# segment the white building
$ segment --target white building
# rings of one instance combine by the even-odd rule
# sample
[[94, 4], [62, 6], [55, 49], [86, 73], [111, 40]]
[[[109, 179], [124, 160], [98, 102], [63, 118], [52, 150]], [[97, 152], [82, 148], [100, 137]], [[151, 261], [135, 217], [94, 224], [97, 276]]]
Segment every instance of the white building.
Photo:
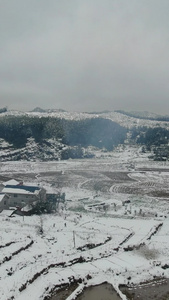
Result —
[[34, 202], [39, 200], [44, 201], [46, 200], [46, 190], [43, 188], [36, 186], [16, 185], [5, 185], [5, 186], [2, 190], [0, 196], [1, 194], [0, 203], [0, 210], [7, 209], [9, 209], [11, 207], [19, 207], [21, 208]]

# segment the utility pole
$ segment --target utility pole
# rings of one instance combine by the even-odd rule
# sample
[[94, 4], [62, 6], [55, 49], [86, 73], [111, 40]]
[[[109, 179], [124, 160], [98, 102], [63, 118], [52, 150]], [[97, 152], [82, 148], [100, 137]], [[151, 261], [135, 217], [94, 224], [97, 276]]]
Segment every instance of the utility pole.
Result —
[[75, 231], [73, 231], [73, 237], [74, 249], [76, 247], [75, 242]]
[[24, 207], [25, 203], [22, 199], [22, 205], [23, 205], [22, 209], [23, 213], [23, 222], [24, 220]]

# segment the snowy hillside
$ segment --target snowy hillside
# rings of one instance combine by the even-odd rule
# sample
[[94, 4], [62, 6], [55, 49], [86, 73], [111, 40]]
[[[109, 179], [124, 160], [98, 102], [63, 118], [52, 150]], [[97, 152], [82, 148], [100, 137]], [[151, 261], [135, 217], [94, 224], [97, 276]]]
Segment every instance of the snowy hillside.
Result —
[[137, 289], [137, 285], [141, 282], [149, 283], [150, 287], [160, 280], [161, 289], [165, 285], [169, 275], [168, 255], [169, 213], [168, 201], [169, 193], [169, 162], [149, 162], [147, 155], [139, 152], [137, 148], [126, 147], [125, 151], [122, 147], [110, 155], [100, 156], [97, 152], [97, 158], [93, 159], [46, 162], [1, 162], [1, 179], [14, 178], [45, 187], [50, 192], [63, 191], [66, 195], [66, 203], [60, 205], [58, 211], [52, 215], [32, 216], [27, 217], [17, 216], [10, 218], [11, 211], [4, 211], [0, 214], [1, 228], [0, 249], [0, 300], [51, 299], [51, 293], [57, 297], [58, 289], [61, 296], [64, 290], [68, 290], [64, 299], [73, 299], [83, 290], [85, 286], [97, 284], [106, 281], [112, 284], [122, 299], [127, 299], [120, 289], [120, 285], [127, 285]]

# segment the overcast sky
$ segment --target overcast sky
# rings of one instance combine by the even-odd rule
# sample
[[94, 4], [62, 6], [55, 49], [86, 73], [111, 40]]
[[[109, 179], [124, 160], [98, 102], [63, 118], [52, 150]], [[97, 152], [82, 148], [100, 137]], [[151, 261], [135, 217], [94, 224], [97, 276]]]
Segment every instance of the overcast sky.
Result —
[[163, 0], [47, 0], [0, 0], [0, 107], [8, 106], [9, 109], [30, 110], [38, 106], [44, 108], [60, 108], [72, 111], [95, 111], [120, 109], [129, 110], [146, 110], [165, 114], [169, 114], [169, 0]]

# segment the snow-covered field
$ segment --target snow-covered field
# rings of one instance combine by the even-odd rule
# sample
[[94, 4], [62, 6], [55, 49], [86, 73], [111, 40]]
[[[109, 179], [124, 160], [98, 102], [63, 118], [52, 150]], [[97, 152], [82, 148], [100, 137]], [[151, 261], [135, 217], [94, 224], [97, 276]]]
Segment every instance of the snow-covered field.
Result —
[[[66, 205], [60, 205], [59, 212], [51, 215], [25, 217], [17, 216], [10, 218], [11, 211], [3, 211], [0, 215], [0, 300], [10, 299], [25, 300], [29, 299], [36, 300], [45, 298], [55, 286], [81, 279], [81, 283], [78, 288], [68, 299], [72, 299], [85, 285], [96, 284], [105, 281], [111, 282], [123, 299], [127, 298], [119, 291], [118, 284], [137, 283], [159, 277], [169, 278], [169, 238], [169, 164], [150, 162], [145, 154], [141, 154], [137, 148], [127, 148], [123, 149], [120, 148], [111, 154], [98, 153], [96, 159], [86, 160], [75, 160], [52, 162], [13, 162], [1, 163], [1, 181], [5, 178], [21, 179], [26, 182], [43, 185], [48, 191], [60, 191], [66, 193]], [[43, 234], [40, 233], [40, 227], [43, 228]]]

